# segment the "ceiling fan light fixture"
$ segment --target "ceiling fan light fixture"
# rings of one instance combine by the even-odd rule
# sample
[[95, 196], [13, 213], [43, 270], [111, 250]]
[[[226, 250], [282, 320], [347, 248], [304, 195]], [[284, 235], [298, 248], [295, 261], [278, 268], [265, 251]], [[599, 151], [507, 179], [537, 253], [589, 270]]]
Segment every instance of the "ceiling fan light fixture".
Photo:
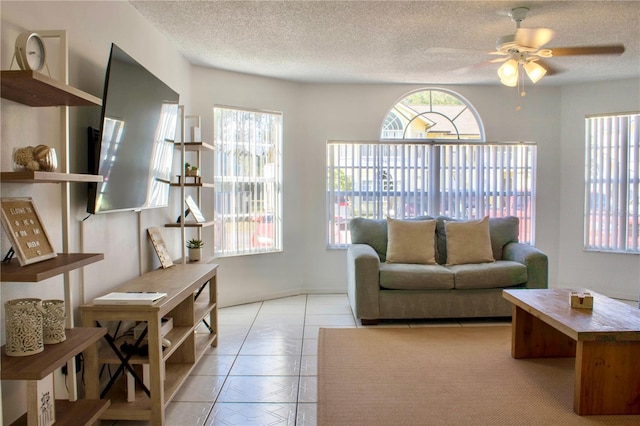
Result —
[[534, 61], [529, 61], [523, 66], [529, 79], [535, 84], [547, 73], [547, 70], [539, 64]]
[[510, 59], [498, 68], [498, 75], [502, 84], [511, 87], [515, 87], [517, 83], [518, 79], [518, 62], [514, 59]]

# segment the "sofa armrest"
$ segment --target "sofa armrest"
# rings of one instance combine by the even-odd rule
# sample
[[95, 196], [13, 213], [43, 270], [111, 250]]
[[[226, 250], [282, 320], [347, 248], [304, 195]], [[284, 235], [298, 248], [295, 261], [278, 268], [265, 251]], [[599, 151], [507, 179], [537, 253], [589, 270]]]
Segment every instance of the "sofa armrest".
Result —
[[348, 294], [351, 306], [356, 317], [363, 319], [379, 319], [379, 292], [380, 288], [379, 283], [380, 258], [373, 248], [366, 244], [352, 244], [347, 251]]
[[548, 288], [548, 256], [533, 246], [521, 243], [509, 243], [503, 247], [503, 259], [518, 262], [526, 266], [528, 278], [526, 288]]

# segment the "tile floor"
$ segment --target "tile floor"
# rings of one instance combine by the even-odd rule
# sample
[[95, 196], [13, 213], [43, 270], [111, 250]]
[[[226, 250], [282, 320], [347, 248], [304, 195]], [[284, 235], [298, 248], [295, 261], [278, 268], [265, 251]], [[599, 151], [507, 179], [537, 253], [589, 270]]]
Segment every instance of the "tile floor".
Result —
[[[166, 425], [192, 426], [235, 425], [241, 426], [262, 425], [292, 425], [307, 426], [316, 424], [317, 348], [319, 327], [363, 327], [354, 317], [345, 294], [330, 295], [302, 295], [219, 309], [219, 347], [209, 349], [166, 411]], [[382, 323], [376, 327], [454, 326], [486, 324], [486, 322], [397, 321]], [[129, 426], [142, 426], [148, 423], [128, 421], [108, 422], [104, 421], [102, 425]]]

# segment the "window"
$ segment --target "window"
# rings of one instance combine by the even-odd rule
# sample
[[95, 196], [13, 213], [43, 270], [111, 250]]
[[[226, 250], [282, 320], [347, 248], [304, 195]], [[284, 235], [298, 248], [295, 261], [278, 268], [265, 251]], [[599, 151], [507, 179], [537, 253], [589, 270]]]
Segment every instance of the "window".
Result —
[[410, 218], [424, 215], [435, 216], [442, 215], [461, 219], [470, 218], [517, 216], [520, 220], [519, 241], [533, 244], [535, 200], [536, 145], [532, 143], [476, 143], [470, 144], [418, 142], [356, 142], [328, 141], [327, 147], [328, 181], [327, 202], [328, 230], [327, 241], [330, 248], [344, 247], [351, 242], [347, 223], [354, 217], [382, 219], [388, 216], [396, 218]]
[[414, 92], [406, 96], [392, 108], [382, 124], [381, 139], [395, 139], [466, 140], [484, 141], [484, 130], [480, 119], [477, 113], [470, 103], [456, 93], [442, 89], [428, 89]]
[[586, 250], [635, 253], [640, 253], [640, 139], [638, 126], [640, 119], [639, 113], [599, 116], [590, 116], [585, 119], [586, 152], [585, 161], [585, 213], [584, 246]]
[[222, 106], [214, 106], [214, 163], [215, 207], [217, 223], [215, 253], [219, 256], [227, 256], [282, 251], [282, 113], [258, 111]]
[[348, 227], [349, 220], [355, 216], [382, 219], [388, 216], [396, 218], [409, 218], [424, 215], [436, 216], [441, 215], [462, 219], [469, 218], [516, 216], [520, 218], [520, 241], [532, 244], [534, 235], [536, 148], [535, 143], [485, 143], [483, 126], [478, 114], [469, 102], [453, 92], [442, 89], [429, 89], [411, 93], [394, 105], [383, 122], [380, 142], [366, 142], [328, 141], [327, 146], [327, 245], [331, 248], [344, 247], [351, 242]]

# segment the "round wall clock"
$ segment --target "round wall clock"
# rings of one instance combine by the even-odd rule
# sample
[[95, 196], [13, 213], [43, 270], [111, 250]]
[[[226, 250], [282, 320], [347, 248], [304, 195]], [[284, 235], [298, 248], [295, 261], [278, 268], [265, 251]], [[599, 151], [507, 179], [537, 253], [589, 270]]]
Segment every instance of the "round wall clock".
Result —
[[41, 37], [37, 33], [31, 32], [22, 32], [17, 38], [15, 44], [15, 52], [18, 65], [23, 70], [41, 71], [43, 67], [44, 69], [46, 52], [45, 45]]

